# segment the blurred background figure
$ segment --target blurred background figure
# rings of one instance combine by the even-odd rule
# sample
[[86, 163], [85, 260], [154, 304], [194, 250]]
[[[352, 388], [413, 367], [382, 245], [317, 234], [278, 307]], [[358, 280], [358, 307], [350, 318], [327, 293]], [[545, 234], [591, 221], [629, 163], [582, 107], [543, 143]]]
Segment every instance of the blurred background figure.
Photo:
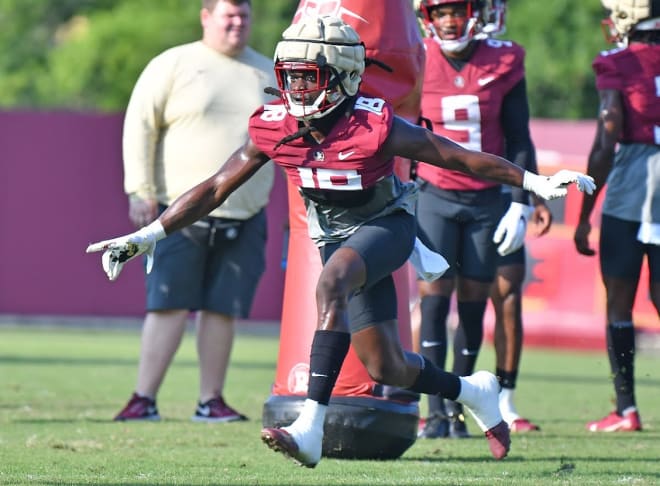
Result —
[[606, 333], [607, 349], [616, 395], [616, 409], [604, 418], [587, 424], [587, 429], [594, 432], [626, 432], [642, 430], [642, 426], [635, 397], [634, 360], [635, 356], [635, 330], [632, 311], [639, 282], [643, 258], [648, 258], [650, 299], [660, 314], [660, 16], [660, 0], [622, 1], [602, 1], [610, 17], [603, 23], [608, 40], [618, 44], [617, 48], [600, 53], [592, 63], [600, 101], [596, 133], [588, 160], [588, 173], [594, 177], [598, 188], [593, 195], [583, 197], [579, 220], [574, 236], [577, 251], [584, 255], [595, 255], [588, 239], [591, 230], [590, 217], [598, 195], [607, 182], [607, 187], [602, 209], [599, 248], [601, 274], [606, 291]]
[[[454, 340], [453, 372], [464, 377], [473, 372], [483, 338], [483, 320], [488, 298], [492, 299], [496, 316], [495, 333], [496, 373], [502, 387], [499, 409], [513, 432], [539, 430], [537, 426], [518, 414], [513, 402], [522, 346], [521, 292], [525, 271], [525, 251], [523, 245], [528, 219], [533, 221], [536, 235], [546, 234], [553, 218], [546, 205], [539, 198], [534, 198], [534, 207], [529, 207], [529, 193], [419, 162], [416, 172], [421, 189], [417, 212], [420, 237], [447, 259], [452, 268], [435, 282], [419, 282], [420, 308], [419, 346], [423, 355], [444, 369], [447, 353], [447, 321], [452, 293], [456, 290], [459, 321]], [[420, 13], [427, 36], [425, 43], [427, 55], [422, 97], [422, 115], [432, 123], [433, 130], [471, 149], [502, 155], [525, 169], [536, 172], [535, 150], [529, 133], [529, 113], [524, 66], [524, 49], [516, 43], [492, 38], [504, 32], [505, 6], [504, 1], [456, 0], [420, 0]], [[424, 438], [451, 437], [469, 437], [461, 405], [429, 395], [429, 413], [418, 435]]]
[[[249, 0], [202, 0], [200, 17], [203, 33], [202, 40], [169, 49], [150, 61], [135, 85], [126, 113], [123, 136], [125, 190], [129, 197], [129, 218], [138, 229], [151, 222], [178, 196], [217, 171], [219, 165], [247, 139], [247, 120], [254, 110], [269, 99], [263, 89], [274, 84], [273, 62], [247, 46], [251, 25], [251, 4]], [[273, 184], [273, 166], [269, 163], [210, 215], [160, 243], [154, 254], [154, 271], [146, 275], [147, 298], [136, 389], [125, 407], [114, 420], [159, 420], [156, 397], [167, 370], [181, 342], [190, 311], [196, 311], [197, 350], [199, 361], [199, 401], [193, 421], [222, 422], [247, 419], [224, 401], [223, 392], [234, 335], [235, 318], [247, 318], [258, 282], [265, 268], [266, 218], [264, 210]]]

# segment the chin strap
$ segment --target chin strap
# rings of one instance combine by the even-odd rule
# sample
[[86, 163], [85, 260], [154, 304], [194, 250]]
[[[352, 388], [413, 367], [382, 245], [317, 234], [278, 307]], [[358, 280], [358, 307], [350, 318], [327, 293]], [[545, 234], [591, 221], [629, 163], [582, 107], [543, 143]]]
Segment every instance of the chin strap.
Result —
[[315, 127], [310, 125], [308, 126], [302, 126], [299, 130], [292, 134], [286, 136], [281, 139], [274, 147], [275, 150], [280, 146], [291, 141], [304, 136], [314, 131], [320, 131]]
[[371, 66], [371, 65], [375, 65], [388, 72], [394, 72], [393, 68], [392, 68], [388, 65], [382, 62], [375, 59], [369, 58], [365, 58], [365, 68]]

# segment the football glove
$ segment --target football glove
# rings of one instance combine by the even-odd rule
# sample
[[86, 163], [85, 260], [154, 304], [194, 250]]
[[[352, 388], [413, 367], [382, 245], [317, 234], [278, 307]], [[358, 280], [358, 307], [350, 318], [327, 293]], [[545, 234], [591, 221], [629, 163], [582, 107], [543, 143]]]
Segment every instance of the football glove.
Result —
[[497, 250], [501, 256], [505, 256], [514, 252], [523, 246], [526, 232], [527, 222], [534, 210], [531, 206], [516, 202], [512, 202], [496, 228], [492, 240], [494, 244], [498, 245]]
[[102, 258], [102, 267], [110, 281], [114, 281], [119, 275], [125, 263], [141, 254], [145, 254], [147, 258], [146, 267], [146, 272], [150, 274], [153, 264], [153, 256], [157, 241], [165, 238], [166, 233], [159, 219], [131, 234], [91, 244], [86, 248], [86, 253], [104, 251]]
[[593, 178], [576, 171], [565, 170], [561, 170], [552, 176], [542, 176], [525, 171], [523, 179], [523, 189], [530, 191], [547, 200], [550, 200], [566, 196], [568, 184], [575, 183], [579, 191], [589, 194], [593, 193], [596, 187]]

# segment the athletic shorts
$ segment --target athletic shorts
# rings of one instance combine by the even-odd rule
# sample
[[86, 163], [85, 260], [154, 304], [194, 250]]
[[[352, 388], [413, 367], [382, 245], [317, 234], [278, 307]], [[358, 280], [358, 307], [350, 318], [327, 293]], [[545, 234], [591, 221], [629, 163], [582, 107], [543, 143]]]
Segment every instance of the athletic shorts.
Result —
[[603, 214], [601, 222], [599, 248], [601, 271], [604, 276], [618, 278], [635, 282], [639, 281], [644, 254], [647, 255], [650, 278], [652, 282], [660, 282], [660, 246], [642, 243], [636, 239], [640, 223], [624, 220]]
[[399, 211], [364, 224], [352, 235], [342, 242], [329, 244], [320, 248], [321, 258], [324, 264], [338, 248], [348, 247], [360, 254], [366, 265], [367, 279], [365, 285], [350, 298], [348, 305], [349, 326], [352, 333], [381, 322], [398, 319], [397, 296], [392, 273], [404, 265], [412, 252], [416, 230], [415, 218], [407, 212]]
[[267, 236], [266, 215], [264, 209], [246, 221], [206, 217], [190, 226], [168, 236], [156, 245], [152, 272], [146, 276], [147, 311], [179, 309], [198, 310], [207, 310], [239, 318], [248, 317], [258, 282], [265, 269], [265, 247]]
[[444, 256], [450, 267], [441, 278], [452, 278], [457, 275], [481, 282], [493, 282], [495, 275], [498, 255], [492, 237], [502, 215], [502, 194], [499, 186], [479, 191], [447, 191], [440, 189], [425, 181], [421, 181], [417, 210], [418, 231], [420, 238], [434, 250]]

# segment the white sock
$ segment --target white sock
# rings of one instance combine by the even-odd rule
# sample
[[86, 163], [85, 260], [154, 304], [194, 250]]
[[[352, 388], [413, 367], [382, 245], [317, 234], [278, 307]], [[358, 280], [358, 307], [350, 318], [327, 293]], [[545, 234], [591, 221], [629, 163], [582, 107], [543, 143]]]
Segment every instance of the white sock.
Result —
[[499, 408], [503, 418], [509, 425], [516, 419], [521, 418], [517, 411], [513, 402], [514, 389], [508, 388], [502, 388], [499, 394]]
[[301, 451], [317, 448], [316, 444], [322, 442], [323, 436], [323, 427], [326, 413], [328, 406], [319, 404], [319, 403], [310, 399], [306, 399], [300, 414], [296, 420], [290, 425], [283, 428], [293, 437]]
[[631, 407], [627, 407], [624, 411], [623, 409], [622, 416], [624, 417], [630, 413], [636, 412], [637, 410], [636, 406], [629, 406]]
[[459, 377], [461, 384], [461, 389], [457, 401], [464, 404], [468, 409], [478, 425], [484, 432], [494, 427], [502, 421], [502, 419], [497, 402], [497, 394], [499, 390], [499, 385], [496, 378], [493, 374], [486, 371], [478, 371], [471, 375], [466, 377]]

